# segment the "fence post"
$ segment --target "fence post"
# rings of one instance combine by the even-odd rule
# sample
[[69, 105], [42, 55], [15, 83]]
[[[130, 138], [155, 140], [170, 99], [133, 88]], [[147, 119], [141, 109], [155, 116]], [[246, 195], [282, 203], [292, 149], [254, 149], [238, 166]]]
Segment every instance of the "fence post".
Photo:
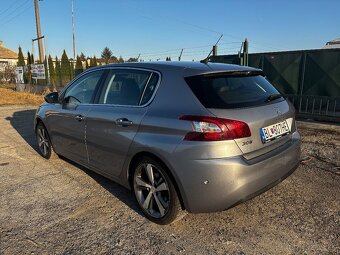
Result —
[[244, 50], [243, 54], [244, 58], [243, 63], [244, 61], [243, 65], [245, 66], [248, 66], [248, 44], [249, 46], [248, 42], [247, 37], [244, 42], [244, 45], [243, 50]]
[[302, 68], [302, 72], [301, 76], [302, 75], [300, 87], [300, 96], [299, 109], [299, 113], [301, 110], [302, 100], [303, 90], [304, 84], [305, 74], [306, 58], [306, 52], [303, 53]]

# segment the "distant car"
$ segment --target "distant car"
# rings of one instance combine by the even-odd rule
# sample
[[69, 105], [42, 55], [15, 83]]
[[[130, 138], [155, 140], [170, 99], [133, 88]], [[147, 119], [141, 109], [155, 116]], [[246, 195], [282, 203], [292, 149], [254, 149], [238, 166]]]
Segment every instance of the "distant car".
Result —
[[35, 128], [39, 149], [42, 156], [47, 159], [56, 154], [61, 155], [127, 187], [132, 189], [140, 208], [148, 219], [159, 224], [169, 224], [185, 211], [194, 213], [219, 211], [224, 210], [263, 192], [281, 181], [295, 170], [299, 163], [300, 151], [300, 136], [296, 128], [294, 107], [263, 77], [261, 70], [242, 66], [221, 64], [188, 62], [151, 62], [107, 65], [87, 70], [73, 80], [59, 93], [51, 93], [45, 97], [46, 102], [38, 108], [35, 118]]

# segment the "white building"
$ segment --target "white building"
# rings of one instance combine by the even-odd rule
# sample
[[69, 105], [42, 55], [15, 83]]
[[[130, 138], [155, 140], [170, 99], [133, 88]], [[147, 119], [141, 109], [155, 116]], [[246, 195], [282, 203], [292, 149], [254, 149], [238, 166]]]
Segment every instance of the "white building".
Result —
[[3, 43], [4, 42], [0, 41], [0, 71], [3, 71], [6, 65], [16, 66], [18, 59], [18, 54], [10, 49], [4, 47]]
[[338, 39], [335, 39], [326, 43], [326, 45], [322, 48], [325, 49], [340, 49], [340, 38], [336, 38]]

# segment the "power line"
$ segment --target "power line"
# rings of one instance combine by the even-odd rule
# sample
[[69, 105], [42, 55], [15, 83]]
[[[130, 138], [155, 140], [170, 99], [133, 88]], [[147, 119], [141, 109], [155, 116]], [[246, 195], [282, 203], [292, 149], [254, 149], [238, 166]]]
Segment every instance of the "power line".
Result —
[[12, 4], [6, 9], [0, 13], [0, 15], [4, 14], [5, 13], [15, 5], [18, 1], [12, 1]]
[[0, 27], [3, 28], [3, 26], [7, 24], [17, 17], [24, 13], [26, 11], [32, 8], [34, 6], [28, 6], [28, 7], [24, 9], [16, 15], [12, 17], [6, 21], [4, 23], [0, 24]]
[[[208, 31], [217, 34], [221, 34], [221, 32], [216, 31], [212, 29], [201, 26], [187, 22], [183, 20], [177, 18], [161, 15], [157, 13], [152, 13], [152, 16], [147, 15], [145, 14], [145, 10], [142, 10], [142, 9], [130, 6], [127, 6], [127, 8], [133, 9], [141, 16], [143, 16], [153, 20], [155, 19], [155, 16], [157, 16], [162, 19], [163, 22], [165, 18], [166, 19], [169, 21], [176, 21], [180, 23], [188, 25], [199, 29], [202, 30]], [[143, 15], [139, 14], [142, 13], [143, 13]]]
[[272, 49], [275, 50], [279, 50], [281, 49], [276, 46], [271, 45], [273, 44], [268, 44], [266, 41], [265, 43], [256, 41], [255, 42], [253, 41], [250, 43], [253, 44], [257, 45], [261, 47], [264, 46], [266, 48]]
[[[175, 49], [158, 51], [150, 52], [139, 53], [131, 54], [130, 53], [126, 55], [132, 56], [136, 56], [135, 55], [141, 54], [142, 57], [156, 56], [160, 55], [167, 55], [176, 54], [178, 55], [182, 49], [184, 49], [183, 54], [185, 55], [188, 53], [198, 52], [196, 51], [189, 51], [192, 49], [200, 49], [207, 48], [207, 51], [203, 51], [206, 53], [208, 53], [208, 48], [210, 49], [212, 46], [211, 44], [207, 45], [198, 46], [190, 47], [183, 47]], [[225, 42], [218, 45], [226, 45], [239, 44], [242, 42]], [[238, 46], [236, 47], [229, 48], [230, 49], [239, 48]], [[228, 49], [227, 48], [223, 48], [226, 49]], [[198, 51], [201, 52], [203, 52], [202, 51]]]
[[17, 7], [11, 12], [3, 17], [2, 20], [6, 20], [6, 18], [11, 16], [11, 15], [15, 13], [24, 6], [28, 4], [26, 3], [29, 3], [29, 0], [25, 0], [27, 1], [24, 1], [21, 5]]

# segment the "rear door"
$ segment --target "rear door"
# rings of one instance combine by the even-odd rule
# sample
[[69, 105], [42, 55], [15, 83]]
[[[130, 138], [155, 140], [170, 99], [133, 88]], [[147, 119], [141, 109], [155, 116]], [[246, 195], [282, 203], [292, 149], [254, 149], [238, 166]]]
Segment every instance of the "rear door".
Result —
[[235, 141], [243, 153], [254, 157], [267, 152], [278, 147], [291, 139], [291, 133], [295, 130], [294, 119], [294, 110], [290, 105], [274, 87], [263, 77], [255, 73], [248, 72], [246, 73], [240, 73], [236, 75], [222, 74], [211, 74], [185, 78], [188, 84], [196, 96], [205, 107], [214, 115], [221, 118], [239, 120], [247, 123], [251, 131], [251, 137], [236, 139]]
[[137, 132], [140, 123], [147, 110], [147, 105], [158, 83], [159, 77], [157, 73], [150, 71], [134, 69], [127, 69], [118, 68], [110, 70], [98, 95], [97, 102], [91, 109], [87, 116], [86, 140], [89, 156], [90, 166], [98, 171], [110, 176], [117, 177], [121, 172], [127, 154], [132, 141]]

